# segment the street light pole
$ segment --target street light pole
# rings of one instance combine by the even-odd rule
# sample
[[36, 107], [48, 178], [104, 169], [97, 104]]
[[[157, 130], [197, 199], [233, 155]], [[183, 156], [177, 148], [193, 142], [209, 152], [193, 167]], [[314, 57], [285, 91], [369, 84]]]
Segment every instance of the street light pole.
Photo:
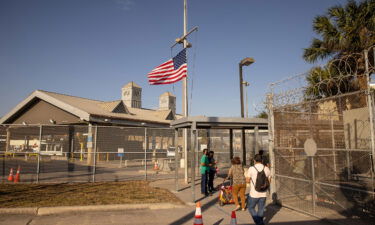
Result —
[[[241, 117], [244, 118], [244, 103], [243, 90], [243, 86], [245, 83], [247, 87], [248, 85], [248, 83], [243, 81], [243, 71], [242, 67], [244, 66], [248, 66], [255, 62], [256, 61], [252, 58], [247, 57], [242, 60], [241, 61], [239, 64], [239, 71], [240, 89], [240, 93], [241, 111]], [[243, 157], [242, 163], [245, 167], [246, 163], [246, 143], [245, 134], [245, 130], [243, 127], [242, 132], [242, 139]]]
[[244, 107], [243, 90], [243, 73], [242, 66], [243, 66], [240, 62], [239, 65], [239, 73], [240, 89], [240, 96], [241, 112], [241, 117], [244, 118]]

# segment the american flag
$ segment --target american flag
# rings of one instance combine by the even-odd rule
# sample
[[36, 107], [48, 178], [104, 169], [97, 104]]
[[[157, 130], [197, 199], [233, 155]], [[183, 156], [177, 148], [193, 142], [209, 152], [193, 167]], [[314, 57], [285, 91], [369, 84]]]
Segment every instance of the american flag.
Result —
[[186, 48], [183, 49], [183, 50], [179, 52], [176, 56], [164, 63], [158, 66], [149, 73], [148, 72], [148, 76], [149, 84], [151, 85], [170, 84], [178, 81], [182, 79], [187, 76], [186, 50]]

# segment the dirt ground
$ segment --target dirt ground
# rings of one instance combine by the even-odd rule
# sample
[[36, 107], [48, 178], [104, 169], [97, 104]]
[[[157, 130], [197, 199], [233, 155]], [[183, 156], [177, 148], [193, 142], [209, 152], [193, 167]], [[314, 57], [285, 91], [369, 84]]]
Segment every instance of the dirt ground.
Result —
[[123, 182], [111, 182], [89, 183], [76, 183], [54, 184], [0, 184], [0, 207], [6, 208], [13, 207], [38, 207], [88, 205], [119, 204], [154, 203], [179, 203], [183, 204], [183, 202], [170, 192], [168, 190], [149, 186], [149, 182], [143, 181], [125, 181]]

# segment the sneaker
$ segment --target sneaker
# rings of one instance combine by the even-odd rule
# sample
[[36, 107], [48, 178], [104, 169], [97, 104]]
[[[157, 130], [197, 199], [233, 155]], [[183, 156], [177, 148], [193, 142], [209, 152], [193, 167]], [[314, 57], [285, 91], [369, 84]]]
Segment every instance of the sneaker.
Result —
[[243, 208], [240, 210], [244, 211], [247, 209]]

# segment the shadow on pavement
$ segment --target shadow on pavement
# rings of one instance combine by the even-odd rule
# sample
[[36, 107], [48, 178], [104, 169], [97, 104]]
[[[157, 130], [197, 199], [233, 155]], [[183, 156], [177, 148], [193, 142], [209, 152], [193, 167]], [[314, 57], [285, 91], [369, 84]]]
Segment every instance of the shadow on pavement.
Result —
[[[170, 225], [180, 225], [188, 221], [193, 218], [194, 218], [195, 214], [195, 210], [192, 211], [179, 219], [169, 224]], [[217, 204], [217, 198], [214, 198], [208, 202], [201, 207], [202, 213], [214, 205]], [[216, 224], [220, 224], [220, 222], [218, 221], [219, 223]]]
[[281, 207], [281, 206], [270, 204], [268, 205], [267, 205], [265, 209], [266, 209], [265, 213], [264, 217], [265, 215], [264, 222], [266, 224], [268, 224], [275, 215], [280, 211]]
[[221, 218], [221, 219], [214, 223], [213, 225], [219, 225], [224, 219], [225, 218]]

